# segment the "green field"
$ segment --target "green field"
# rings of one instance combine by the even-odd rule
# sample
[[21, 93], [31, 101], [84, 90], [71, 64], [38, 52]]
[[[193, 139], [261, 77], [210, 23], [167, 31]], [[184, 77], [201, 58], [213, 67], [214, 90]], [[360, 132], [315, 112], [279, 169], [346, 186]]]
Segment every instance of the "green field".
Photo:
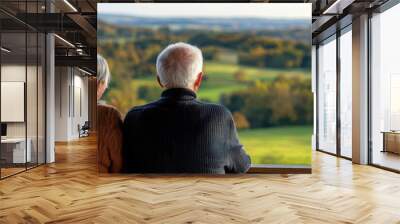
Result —
[[239, 131], [239, 137], [241, 144], [243, 144], [246, 151], [251, 157], [253, 164], [278, 164], [301, 165], [311, 165], [311, 142], [312, 126], [293, 126], [291, 127], [281, 127], [257, 129], [251, 129]]

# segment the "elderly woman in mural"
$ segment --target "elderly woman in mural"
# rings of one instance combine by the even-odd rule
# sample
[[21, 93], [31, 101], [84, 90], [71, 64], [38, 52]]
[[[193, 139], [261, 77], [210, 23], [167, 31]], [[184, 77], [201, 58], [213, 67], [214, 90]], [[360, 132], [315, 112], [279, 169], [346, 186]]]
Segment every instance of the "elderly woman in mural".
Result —
[[107, 88], [110, 80], [110, 71], [106, 60], [101, 55], [97, 55], [97, 96], [98, 104], [97, 108], [98, 136], [97, 138], [98, 142], [98, 164], [99, 172], [104, 173], [116, 173], [121, 172], [122, 162], [122, 157], [121, 153], [122, 149], [122, 120], [121, 115], [118, 110], [111, 106], [103, 103], [100, 99]]

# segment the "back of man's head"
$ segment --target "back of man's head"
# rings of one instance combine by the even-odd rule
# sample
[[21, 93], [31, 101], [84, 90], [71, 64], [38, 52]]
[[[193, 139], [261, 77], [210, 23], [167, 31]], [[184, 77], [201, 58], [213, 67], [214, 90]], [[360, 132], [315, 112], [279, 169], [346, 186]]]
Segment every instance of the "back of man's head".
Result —
[[183, 42], [179, 42], [168, 46], [158, 55], [156, 64], [158, 77], [160, 82], [164, 87], [169, 88], [187, 88], [192, 89], [195, 82], [199, 75], [202, 71], [203, 63], [203, 59], [202, 54], [200, 49], [192, 45]]

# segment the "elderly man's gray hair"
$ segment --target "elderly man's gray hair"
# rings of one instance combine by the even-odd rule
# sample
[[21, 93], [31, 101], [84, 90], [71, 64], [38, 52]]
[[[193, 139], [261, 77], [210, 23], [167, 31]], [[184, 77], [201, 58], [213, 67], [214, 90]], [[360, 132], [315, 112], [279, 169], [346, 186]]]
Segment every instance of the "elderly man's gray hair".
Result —
[[107, 62], [101, 55], [97, 54], [97, 84], [102, 83], [104, 83], [106, 87], [108, 86], [110, 79], [110, 74], [109, 67]]
[[156, 65], [158, 74], [161, 84], [168, 88], [192, 88], [195, 81], [196, 81], [198, 73], [202, 72], [203, 62], [203, 57], [200, 49], [192, 45], [183, 42], [179, 42], [168, 46], [158, 55]]

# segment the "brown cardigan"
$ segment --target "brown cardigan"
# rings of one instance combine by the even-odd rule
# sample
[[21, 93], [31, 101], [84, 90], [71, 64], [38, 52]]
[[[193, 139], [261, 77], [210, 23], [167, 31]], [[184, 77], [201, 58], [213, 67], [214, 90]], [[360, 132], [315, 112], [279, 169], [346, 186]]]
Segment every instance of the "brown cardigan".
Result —
[[100, 173], [116, 173], [121, 172], [122, 164], [122, 132], [123, 124], [121, 116], [117, 109], [111, 106], [107, 105], [98, 105], [97, 108], [98, 136], [97, 134], [98, 144], [98, 169]]

